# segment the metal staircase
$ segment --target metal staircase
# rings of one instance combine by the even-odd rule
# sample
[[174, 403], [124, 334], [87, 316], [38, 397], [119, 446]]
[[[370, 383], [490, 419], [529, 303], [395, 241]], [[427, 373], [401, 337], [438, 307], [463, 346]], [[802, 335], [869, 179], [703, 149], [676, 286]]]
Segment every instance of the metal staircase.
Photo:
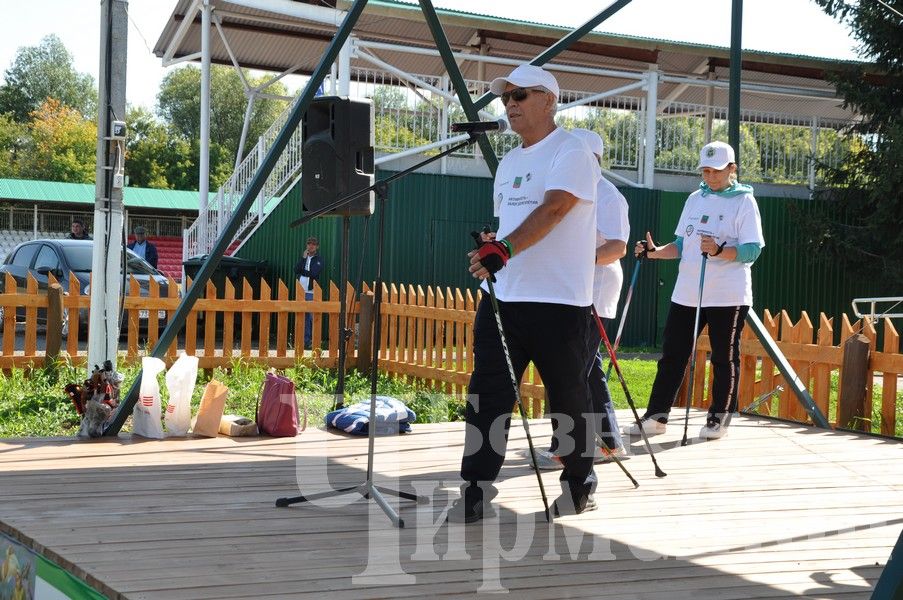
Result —
[[[296, 98], [259, 139], [256, 144], [248, 153], [237, 169], [219, 189], [215, 197], [199, 213], [198, 217], [185, 232], [183, 239], [183, 258], [202, 256], [209, 253], [226, 224], [232, 216], [236, 207], [293, 108]], [[260, 225], [297, 181], [301, 172], [302, 142], [301, 128], [299, 126], [293, 133], [287, 145], [250, 210], [245, 216], [235, 237], [229, 247], [234, 252]]]

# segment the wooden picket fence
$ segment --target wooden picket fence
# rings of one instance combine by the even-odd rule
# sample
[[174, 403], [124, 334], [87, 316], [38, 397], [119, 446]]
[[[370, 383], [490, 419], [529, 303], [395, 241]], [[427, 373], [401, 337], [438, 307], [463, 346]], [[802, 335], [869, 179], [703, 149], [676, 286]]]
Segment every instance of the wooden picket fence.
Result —
[[[834, 345], [835, 333], [834, 320], [821, 313], [817, 331], [805, 311], [795, 324], [784, 310], [776, 317], [766, 310], [762, 316], [762, 322], [785, 356], [821, 411], [833, 426], [858, 429], [893, 436], [902, 417], [903, 401], [898, 399], [898, 379], [903, 373], [903, 356], [900, 352], [900, 338], [890, 319], [883, 319], [883, 343], [881, 351], [877, 350], [878, 335], [875, 325], [868, 317], [852, 323], [846, 314], [841, 316], [839, 345]], [[762, 403], [755, 412], [798, 422], [810, 422], [807, 413], [792, 391], [791, 384], [783, 378], [750, 327], [745, 327], [741, 339], [741, 371], [739, 383], [739, 407], [742, 411], [757, 398], [781, 385], [785, 388], [776, 401]], [[852, 400], [837, 391], [842, 388], [844, 357], [844, 342], [857, 334], [863, 334], [869, 341], [868, 362], [863, 367], [866, 373], [865, 381], [864, 406], [857, 410], [843, 405]], [[697, 368], [694, 378], [693, 407], [707, 407], [711, 401], [712, 369]], [[704, 365], [711, 348], [706, 327], [697, 344], [697, 365]], [[688, 393], [686, 380], [676, 403], [685, 407]], [[863, 418], [846, 423], [839, 415], [861, 412]], [[880, 407], [873, 406], [873, 388], [877, 382], [880, 386]], [[880, 427], [871, 427], [873, 411], [880, 415]], [[832, 394], [832, 377], [839, 379]]]
[[[210, 282], [192, 309], [179, 338], [166, 351], [168, 363], [182, 351], [198, 356], [200, 368], [228, 367], [237, 360], [281, 369], [299, 364], [328, 368], [337, 366], [339, 338], [339, 287], [329, 281], [326, 292], [317, 286], [309, 302], [296, 282], [293, 296], [281, 280], [274, 290], [264, 281], [255, 297], [253, 287], [244, 280], [239, 299], [233, 285], [226, 279], [222, 298]], [[463, 397], [473, 365], [472, 342], [474, 313], [481, 293], [460, 289], [383, 284], [379, 370], [421, 383], [437, 391]], [[832, 373], [843, 375], [844, 347], [834, 345], [834, 321], [821, 314], [817, 332], [805, 312], [795, 324], [785, 312], [775, 318], [766, 311], [761, 319], [825, 415], [836, 425], [847, 426], [851, 423], [837, 422], [844, 398], [832, 400]], [[865, 429], [872, 414], [871, 393], [875, 380], [881, 384], [880, 428], [875, 431], [892, 436], [903, 415], [898, 414], [897, 379], [903, 372], [903, 356], [899, 351], [899, 336], [889, 320], [883, 321], [883, 348], [878, 352], [876, 326], [867, 319], [852, 323], [844, 315], [839, 328], [841, 342], [859, 332], [871, 341], [867, 370], [867, 401], [859, 427]], [[38, 347], [38, 310], [48, 308], [48, 293], [39, 293], [37, 282], [30, 278], [23, 290], [7, 275], [0, 305], [7, 315], [15, 314], [16, 308], [24, 307], [25, 321], [19, 324], [21, 349], [16, 349], [16, 325], [11, 318], [4, 319], [0, 349], [0, 370], [44, 365], [46, 349]], [[741, 341], [740, 409], [781, 382], [786, 390], [773, 402], [763, 403], [757, 412], [806, 423], [809, 418], [748, 326]], [[148, 297], [139, 296], [138, 282], [131, 279], [125, 301], [124, 363], [135, 363], [155, 345], [161, 332], [159, 310], [171, 318], [179, 303], [178, 284], [170, 279], [168, 296], [160, 297], [160, 287], [151, 281]], [[363, 284], [359, 292], [346, 283], [349, 328], [353, 333], [347, 341], [348, 365], [366, 369], [370, 364], [373, 291]], [[538, 373], [531, 367], [525, 375], [520, 392], [533, 416], [544, 412], [545, 391]], [[697, 366], [692, 404], [701, 408], [710, 402], [711, 371]], [[87, 352], [78, 348], [78, 319], [72, 319], [62, 352], [75, 364], [84, 364]], [[90, 297], [66, 294], [61, 301], [65, 311], [90, 310]], [[303, 351], [304, 313], [313, 313], [312, 351]], [[697, 365], [704, 365], [710, 348], [706, 331], [698, 342]], [[146, 330], [140, 328], [139, 311], [148, 311]], [[686, 381], [678, 402], [686, 402]], [[73, 278], [69, 285], [76, 290], [78, 283]]]

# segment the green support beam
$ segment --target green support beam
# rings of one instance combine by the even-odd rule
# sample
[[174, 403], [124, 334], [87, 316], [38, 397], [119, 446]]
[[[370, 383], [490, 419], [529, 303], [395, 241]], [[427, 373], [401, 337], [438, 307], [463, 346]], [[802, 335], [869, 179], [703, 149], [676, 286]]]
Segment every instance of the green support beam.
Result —
[[733, 0], [732, 9], [731, 34], [729, 92], [728, 105], [728, 124], [729, 144], [733, 147], [739, 175], [741, 153], [740, 126], [741, 83], [742, 75], [742, 38], [743, 0]]
[[[541, 66], [547, 63], [578, 41], [586, 34], [632, 1], [630, 0], [617, 0], [591, 19], [530, 61], [529, 64]], [[474, 103], [476, 109], [482, 109], [497, 96], [488, 91]]]
[[[218, 238], [188, 291], [180, 303], [172, 319], [168, 323], [152, 351], [151, 356], [163, 359], [168, 348], [177, 338], [177, 334], [182, 328], [191, 309], [202, 293], [208, 281], [219, 264], [225, 251], [237, 232], [242, 221], [256, 199], [313, 99], [318, 88], [328, 74], [340, 51], [369, 0], [356, 0], [317, 66], [302, 93], [231, 216]], [[116, 436], [131, 413], [138, 398], [142, 375], [140, 370], [136, 378], [120, 405], [115, 416], [103, 433], [107, 436]]]
[[[470, 121], [480, 121], [479, 110], [475, 106], [468, 90], [466, 83], [454, 58], [453, 52], [433, 6], [431, 0], [418, 0], [437, 47], [449, 76], [465, 114]], [[498, 166], [498, 160], [492, 147], [486, 135], [481, 135], [478, 140], [482, 154], [493, 176]]]
[[769, 356], [791, 387], [799, 402], [807, 412], [815, 425], [821, 428], [830, 429], [830, 425], [826, 417], [820, 410], [813, 400], [806, 387], [777, 345], [753, 309], [751, 307], [746, 318], [746, 322], [753, 330]]

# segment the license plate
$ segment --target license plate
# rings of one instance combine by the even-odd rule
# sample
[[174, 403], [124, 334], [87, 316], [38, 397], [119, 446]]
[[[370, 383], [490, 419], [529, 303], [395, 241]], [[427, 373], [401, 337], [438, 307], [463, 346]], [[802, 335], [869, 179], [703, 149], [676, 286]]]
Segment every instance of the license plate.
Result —
[[[140, 309], [139, 312], [139, 319], [149, 319], [149, 311], [146, 309]], [[167, 312], [164, 310], [158, 310], [158, 319], [165, 319], [167, 316]]]

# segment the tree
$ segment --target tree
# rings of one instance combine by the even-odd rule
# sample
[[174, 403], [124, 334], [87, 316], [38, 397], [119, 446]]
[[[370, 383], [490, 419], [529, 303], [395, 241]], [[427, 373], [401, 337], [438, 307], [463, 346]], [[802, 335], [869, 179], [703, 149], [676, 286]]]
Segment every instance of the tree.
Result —
[[27, 127], [13, 120], [9, 114], [0, 114], [0, 178], [12, 178], [18, 175], [18, 164], [22, 150], [27, 140]]
[[196, 166], [192, 159], [190, 143], [182, 137], [171, 132], [149, 112], [142, 107], [128, 111], [127, 119], [130, 135], [127, 143], [126, 166], [130, 186], [164, 189], [193, 189], [197, 187], [197, 178], [192, 182], [186, 181], [185, 173], [196, 172]]
[[837, 0], [815, 0], [827, 13], [849, 25], [860, 43], [860, 55], [873, 61], [873, 65], [859, 65], [832, 76], [846, 107], [853, 109], [862, 119], [849, 132], [859, 136], [861, 143], [852, 144], [844, 160], [836, 167], [823, 167], [826, 182], [830, 187], [817, 193], [823, 209], [809, 213], [805, 229], [807, 254], [816, 255], [844, 266], [859, 277], [879, 282], [883, 293], [898, 295], [903, 291], [903, 229], [898, 225], [903, 210], [903, 62], [903, 20], [887, 6], [903, 12], [903, 2], [890, 0], [884, 3]]
[[[210, 141], [220, 146], [222, 153], [234, 160], [239, 144], [247, 101], [241, 79], [235, 69], [213, 65], [211, 72]], [[188, 140], [200, 139], [200, 68], [189, 65], [169, 73], [164, 79], [158, 96], [159, 115], [168, 126]], [[268, 98], [256, 98], [244, 151], [246, 154], [257, 140], [286, 108], [287, 102]], [[282, 83], [278, 82], [265, 89], [267, 93], [275, 95], [286, 95], [287, 91]], [[265, 78], [253, 78], [244, 70], [244, 77], [251, 86], [260, 86]]]
[[54, 99], [48, 99], [35, 111], [31, 114], [31, 123], [27, 126], [30, 137], [19, 160], [19, 173], [30, 178], [64, 182], [93, 183], [95, 178], [97, 128], [95, 123], [84, 118], [78, 112]]
[[10, 112], [17, 122], [26, 122], [31, 114], [39, 109], [47, 98], [53, 98], [76, 111], [86, 118], [92, 118], [96, 111], [97, 95], [93, 78], [88, 74], [77, 72], [73, 66], [73, 57], [59, 38], [52, 34], [41, 40], [39, 45], [19, 49], [13, 62], [4, 74], [4, 83], [0, 88], [0, 114]]

